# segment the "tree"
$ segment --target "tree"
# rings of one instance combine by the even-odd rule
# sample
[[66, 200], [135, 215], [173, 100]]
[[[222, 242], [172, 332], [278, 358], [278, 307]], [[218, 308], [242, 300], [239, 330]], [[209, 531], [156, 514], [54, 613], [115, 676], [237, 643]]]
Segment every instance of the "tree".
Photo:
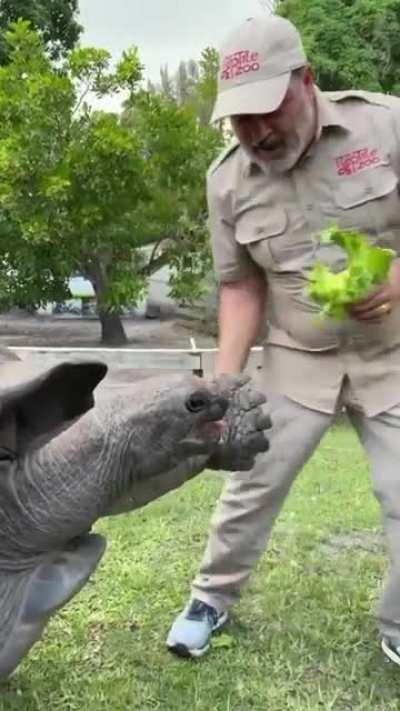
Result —
[[190, 99], [199, 81], [199, 67], [197, 62], [193, 60], [186, 61], [181, 61], [173, 81], [174, 87], [174, 96], [179, 104], [184, 104], [190, 102]]
[[334, 0], [308, 0], [300, 3], [295, 0], [282, 0], [277, 5], [277, 13], [291, 20], [301, 32], [307, 54], [314, 69], [317, 83], [322, 90], [336, 90], [354, 88], [396, 94], [400, 93], [400, 46], [398, 40], [400, 28], [400, 0]]
[[199, 78], [193, 93], [193, 103], [197, 114], [202, 125], [207, 125], [210, 121], [217, 94], [217, 81], [219, 65], [219, 55], [217, 50], [211, 47], [207, 47], [202, 53], [199, 64]]
[[[206, 224], [207, 210], [203, 186], [197, 182], [197, 195], [188, 210], [188, 201], [183, 200], [181, 214], [178, 222], [180, 231], [166, 255], [172, 272], [171, 285], [171, 295], [181, 301], [187, 300], [190, 293], [193, 300], [203, 296], [208, 292], [204, 316], [208, 331], [214, 335], [217, 330], [215, 326], [217, 297], [218, 286], [213, 276], [212, 262], [209, 244], [209, 237]], [[181, 62], [175, 76], [171, 78], [163, 69], [161, 85], [150, 84], [149, 93], [164, 96], [189, 110], [196, 117], [196, 128], [207, 135], [206, 144], [198, 154], [204, 159], [198, 168], [199, 174], [203, 175], [216, 152], [224, 144], [223, 122], [218, 123], [217, 130], [210, 130], [210, 121], [217, 94], [217, 81], [219, 65], [219, 54], [214, 48], [208, 47], [203, 50], [199, 63], [192, 60], [188, 62]], [[211, 146], [211, 151], [207, 151], [207, 146]]]
[[199, 62], [192, 60], [180, 62], [177, 72], [171, 77], [167, 66], [160, 67], [160, 83], [155, 85], [151, 82], [148, 83], [148, 90], [154, 94], [160, 94], [171, 101], [175, 101], [181, 105], [189, 105], [195, 112], [200, 123], [204, 126], [208, 125], [210, 120], [217, 93], [217, 81], [219, 62], [219, 56], [217, 50], [211, 47], [203, 49]]
[[192, 302], [201, 297], [204, 291], [204, 279], [208, 274], [211, 266], [207, 225], [207, 210], [205, 192], [205, 177], [208, 166], [221, 148], [223, 141], [221, 134], [210, 126], [202, 127], [191, 105], [180, 105], [160, 94], [143, 92], [133, 100], [133, 106], [127, 107], [122, 120], [132, 129], [142, 146], [142, 151], [147, 159], [148, 180], [151, 187], [152, 200], [142, 203], [141, 214], [136, 213], [136, 231], [142, 245], [151, 247], [151, 253], [141, 273], [148, 277], [163, 266], [168, 265], [171, 271], [170, 296], [181, 301]]
[[0, 64], [4, 64], [7, 60], [8, 53], [7, 44], [4, 35], [11, 23], [21, 19], [29, 20], [33, 28], [37, 29], [52, 59], [57, 60], [75, 46], [82, 30], [76, 19], [78, 12], [78, 0], [1, 0], [0, 7]]
[[169, 74], [168, 66], [166, 65], [160, 68], [161, 92], [166, 98], [172, 100], [175, 96], [175, 89], [173, 81]]
[[[213, 129], [201, 127], [190, 108], [148, 93], [141, 88], [142, 69], [136, 48], [127, 49], [113, 73], [109, 68], [111, 58], [105, 50], [91, 48], [74, 50], [60, 70], [53, 67], [37, 34], [31, 30], [26, 22], [20, 21], [6, 34], [10, 61], [0, 69], [0, 212], [3, 222], [3, 237], [0, 244], [0, 301], [4, 304], [25, 295], [25, 300], [37, 304], [63, 289], [70, 274], [79, 271], [93, 283], [104, 342], [122, 343], [125, 337], [119, 314], [120, 306], [133, 303], [144, 294], [149, 275], [163, 263], [172, 263], [172, 286], [176, 294], [197, 295], [201, 287], [189, 284], [205, 270], [197, 255], [206, 253], [204, 181], [206, 166], [218, 149], [221, 137]], [[101, 95], [123, 89], [129, 90], [128, 107], [122, 119], [114, 114], [91, 110], [83, 101], [89, 90]], [[35, 265], [34, 274], [26, 265]], [[150, 255], [142, 248], [151, 246]]]

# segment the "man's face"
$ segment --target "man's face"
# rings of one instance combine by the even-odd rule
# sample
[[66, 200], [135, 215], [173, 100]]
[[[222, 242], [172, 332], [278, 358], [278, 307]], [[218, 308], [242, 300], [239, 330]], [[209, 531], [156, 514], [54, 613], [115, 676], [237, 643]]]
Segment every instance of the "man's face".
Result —
[[231, 117], [232, 127], [241, 144], [251, 158], [255, 162], [263, 169], [271, 170], [277, 173], [283, 173], [292, 169], [315, 137], [317, 124], [317, 113], [313, 80], [311, 71], [307, 69], [304, 74], [292, 77], [286, 94], [281, 104], [276, 111], [266, 114], [259, 114], [237, 115]]

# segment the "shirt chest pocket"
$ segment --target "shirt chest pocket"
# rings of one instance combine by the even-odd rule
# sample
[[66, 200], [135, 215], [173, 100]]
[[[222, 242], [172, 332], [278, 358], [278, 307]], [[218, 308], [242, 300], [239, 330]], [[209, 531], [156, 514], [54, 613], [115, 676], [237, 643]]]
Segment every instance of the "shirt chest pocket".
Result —
[[340, 227], [357, 229], [377, 236], [384, 236], [386, 232], [400, 227], [400, 202], [398, 180], [396, 175], [389, 164], [382, 164], [356, 176], [346, 178], [335, 187], [334, 194], [335, 212], [337, 216], [337, 222]]
[[293, 230], [290, 224], [286, 208], [275, 206], [271, 208], [254, 206], [240, 215], [236, 222], [236, 229], [235, 236], [238, 243], [246, 248], [255, 262], [266, 271], [300, 271], [306, 266], [314, 248], [313, 242], [309, 235], [303, 229]]

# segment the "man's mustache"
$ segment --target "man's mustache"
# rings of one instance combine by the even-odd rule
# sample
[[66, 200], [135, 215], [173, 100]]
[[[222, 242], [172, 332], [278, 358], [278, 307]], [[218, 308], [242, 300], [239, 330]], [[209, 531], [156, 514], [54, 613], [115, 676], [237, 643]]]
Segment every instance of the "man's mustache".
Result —
[[254, 150], [260, 149], [264, 150], [271, 151], [275, 149], [284, 143], [283, 137], [276, 134], [271, 134], [270, 136], [264, 137], [259, 141], [252, 146]]

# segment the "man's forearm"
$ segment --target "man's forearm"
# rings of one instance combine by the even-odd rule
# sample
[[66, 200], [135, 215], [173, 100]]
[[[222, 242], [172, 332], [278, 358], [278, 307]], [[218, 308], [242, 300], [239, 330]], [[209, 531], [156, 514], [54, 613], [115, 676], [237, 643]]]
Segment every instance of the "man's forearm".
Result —
[[262, 276], [248, 278], [239, 282], [222, 284], [220, 294], [219, 321], [219, 350], [216, 362], [216, 374], [228, 373], [232, 374], [238, 373], [245, 367], [250, 350], [256, 341], [265, 317], [266, 289], [265, 281]]

